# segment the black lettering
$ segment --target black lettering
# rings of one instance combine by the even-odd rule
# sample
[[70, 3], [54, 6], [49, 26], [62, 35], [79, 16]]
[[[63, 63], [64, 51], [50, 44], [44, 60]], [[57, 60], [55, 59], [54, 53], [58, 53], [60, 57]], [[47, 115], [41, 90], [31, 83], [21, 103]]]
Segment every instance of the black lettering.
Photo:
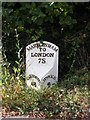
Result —
[[56, 51], [58, 51], [58, 48], [57, 50], [55, 46], [54, 51], [58, 52]]
[[27, 48], [28, 51], [31, 49]]
[[45, 58], [42, 58], [42, 63], [45, 64], [46, 63]]
[[38, 61], [39, 59], [38, 63], [42, 63], [45, 64], [46, 62], [45, 58], [39, 58]]
[[54, 57], [54, 53], [52, 53], [51, 52], [50, 57]]
[[55, 46], [52, 46], [52, 50], [54, 47]]
[[29, 51], [32, 49], [30, 46], [26, 49]]
[[49, 75], [47, 76], [43, 79], [44, 83], [48, 78], [53, 78], [51, 79], [56, 80], [56, 76], [53, 75]]
[[31, 57], [34, 57], [33, 54], [34, 53], [31, 53]]
[[40, 50], [41, 53], [42, 48], [39, 48]]
[[38, 80], [39, 83], [40, 81], [40, 79], [36, 76], [32, 74], [30, 74], [29, 77], [29, 79], [34, 78]]
[[39, 60], [38, 63], [41, 63], [41, 58], [37, 59]]
[[31, 53], [31, 57], [54, 57], [54, 53]]
[[48, 47], [51, 48], [51, 46], [52, 45], [48, 44]]
[[43, 53], [43, 57], [46, 57], [46, 53]]
[[35, 52], [34, 57], [37, 57], [37, 53], [36, 54]]
[[[30, 45], [27, 49], [27, 50], [31, 50], [35, 48], [36, 47], [40, 49], [40, 53], [43, 49], [43, 52], [47, 51], [46, 50], [45, 46], [46, 47], [47, 47], [57, 52], [58, 51], [57, 47], [54, 46], [48, 43], [40, 44], [41, 43], [37, 43]], [[45, 48], [40, 48], [43, 47]]]
[[49, 57], [49, 53], [47, 53], [46, 56]]
[[31, 85], [35, 87], [36, 87], [36, 82], [31, 82]]
[[31, 44], [31, 48], [34, 48], [33, 44], [32, 46]]
[[44, 53], [46, 50], [46, 48], [43, 48]]

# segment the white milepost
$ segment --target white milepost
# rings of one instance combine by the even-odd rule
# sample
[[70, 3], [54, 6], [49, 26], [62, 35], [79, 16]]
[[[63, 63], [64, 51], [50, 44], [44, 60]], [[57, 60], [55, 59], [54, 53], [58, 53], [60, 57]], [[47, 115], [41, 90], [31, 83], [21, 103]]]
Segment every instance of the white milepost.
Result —
[[38, 90], [39, 89], [42, 87], [46, 87], [47, 85], [49, 86], [53, 84], [57, 83], [58, 79], [58, 60], [59, 48], [55, 45], [49, 42], [43, 41], [43, 43], [40, 43], [40, 40], [39, 42], [35, 42], [31, 44], [26, 47], [26, 71], [27, 85], [32, 87]]

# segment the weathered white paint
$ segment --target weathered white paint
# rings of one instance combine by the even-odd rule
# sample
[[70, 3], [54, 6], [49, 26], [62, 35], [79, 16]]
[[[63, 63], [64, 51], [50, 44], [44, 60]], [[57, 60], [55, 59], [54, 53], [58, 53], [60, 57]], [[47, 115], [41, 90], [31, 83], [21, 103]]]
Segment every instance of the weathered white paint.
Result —
[[[36, 89], [38, 89], [42, 87], [46, 87], [48, 85], [52, 85], [52, 84], [57, 82], [58, 80], [58, 58], [59, 48], [55, 45], [49, 42], [43, 41], [43, 44], [42, 44], [39, 42], [35, 42], [31, 44], [26, 47], [26, 71], [27, 85], [32, 87]], [[30, 85], [33, 84], [35, 85]]]

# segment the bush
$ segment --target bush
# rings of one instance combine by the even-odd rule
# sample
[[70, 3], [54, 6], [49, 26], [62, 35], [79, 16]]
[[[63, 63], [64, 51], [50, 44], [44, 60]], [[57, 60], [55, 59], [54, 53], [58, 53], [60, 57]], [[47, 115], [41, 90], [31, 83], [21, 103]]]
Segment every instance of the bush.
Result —
[[[17, 66], [16, 62], [14, 61], [18, 61], [18, 54], [17, 41], [16, 37], [18, 36], [19, 43], [21, 51], [20, 52], [24, 59], [24, 64], [25, 62], [25, 49], [27, 45], [35, 41], [48, 41], [53, 43], [59, 46], [60, 50], [59, 54], [60, 58], [59, 57], [60, 69], [60, 78], [62, 78], [66, 75], [73, 72], [77, 69], [81, 68], [88, 67], [89, 63], [89, 57], [90, 51], [89, 52], [90, 41], [89, 43], [90, 34], [89, 36], [90, 30], [90, 23], [88, 14], [90, 9], [88, 3], [63, 3], [57, 2], [59, 3], [54, 2], [50, 3], [33, 3], [35, 2], [27, 3], [14, 3], [16, 2], [10, 3], [4, 3], [3, 1], [2, 6], [2, 34], [3, 38], [2, 41], [3, 49], [3, 54], [5, 54], [7, 58], [7, 61], [12, 64], [10, 64], [10, 70], [12, 70], [13, 66]], [[16, 33], [15, 29], [16, 31], [17, 29], [17, 35]], [[4, 57], [3, 58], [5, 61]]]

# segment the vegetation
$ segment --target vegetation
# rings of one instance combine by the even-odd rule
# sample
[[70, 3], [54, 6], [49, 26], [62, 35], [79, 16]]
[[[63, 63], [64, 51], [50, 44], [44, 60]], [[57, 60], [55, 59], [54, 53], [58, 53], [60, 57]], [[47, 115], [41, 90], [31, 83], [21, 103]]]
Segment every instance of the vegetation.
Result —
[[18, 75], [19, 74], [18, 71], [16, 72], [18, 73], [17, 76], [15, 72], [11, 77], [10, 73], [6, 70], [4, 68], [5, 74], [6, 75], [2, 76], [4, 81], [2, 89], [2, 104], [3, 110], [2, 108], [3, 113], [3, 117], [10, 116], [24, 115], [25, 117], [42, 118], [61, 118], [70, 120], [71, 119], [79, 119], [88, 118], [89, 114], [88, 110], [89, 108], [89, 102], [88, 102], [90, 91], [89, 93], [88, 87], [86, 84], [86, 83], [88, 80], [88, 73], [86, 73], [82, 76], [83, 75], [77, 76], [73, 76], [70, 78], [65, 80], [59, 85], [54, 85], [50, 87], [43, 88], [42, 90], [37, 90], [30, 88], [28, 88], [26, 84], [23, 82], [22, 77], [23, 76]]
[[[62, 3], [58, 2], [46, 3], [18, 3], [12, 2], [10, 3], [2, 3], [2, 50], [3, 56], [2, 73], [2, 99], [3, 117], [6, 117], [8, 115], [25, 115], [28, 117], [52, 118], [73, 119], [80, 119], [87, 118], [89, 113], [88, 111], [89, 107], [88, 103], [89, 95], [88, 84], [89, 80], [90, 60], [90, 48], [89, 50], [90, 42], [90, 17], [89, 15], [90, 11], [90, 7], [88, 3]], [[48, 41], [53, 43], [59, 46], [60, 50], [59, 54], [60, 54], [59, 62], [60, 66], [59, 75], [59, 81], [58, 85], [52, 86], [49, 88], [42, 89], [41, 91], [37, 91], [27, 87], [25, 81], [25, 50], [26, 46], [35, 41]]]
[[[44, 3], [46, 2], [40, 3], [16, 3], [12, 2], [10, 3], [2, 3], [2, 15], [3, 13], [2, 20], [2, 25], [3, 23], [2, 30], [3, 41], [2, 39], [3, 47], [3, 51], [7, 57], [7, 61], [12, 64], [10, 64], [11, 71], [12, 71], [12, 67], [15, 66], [16, 62], [14, 61], [18, 61], [18, 54], [17, 41], [16, 37], [18, 36], [19, 40], [21, 57], [23, 56], [25, 62], [25, 47], [32, 42], [40, 40], [41, 41], [49, 41], [59, 46], [60, 50], [60, 62], [59, 60], [60, 66], [60, 78], [64, 78], [66, 74], [70, 74], [71, 73], [76, 69], [84, 68], [85, 67], [89, 67], [89, 62], [90, 58], [89, 57], [90, 51], [89, 47], [90, 43], [89, 41], [90, 35], [90, 18], [89, 16], [90, 8], [88, 3], [63, 3], [57, 2], [53, 3]], [[17, 34], [16, 36], [16, 31], [14, 30], [17, 30]]]

